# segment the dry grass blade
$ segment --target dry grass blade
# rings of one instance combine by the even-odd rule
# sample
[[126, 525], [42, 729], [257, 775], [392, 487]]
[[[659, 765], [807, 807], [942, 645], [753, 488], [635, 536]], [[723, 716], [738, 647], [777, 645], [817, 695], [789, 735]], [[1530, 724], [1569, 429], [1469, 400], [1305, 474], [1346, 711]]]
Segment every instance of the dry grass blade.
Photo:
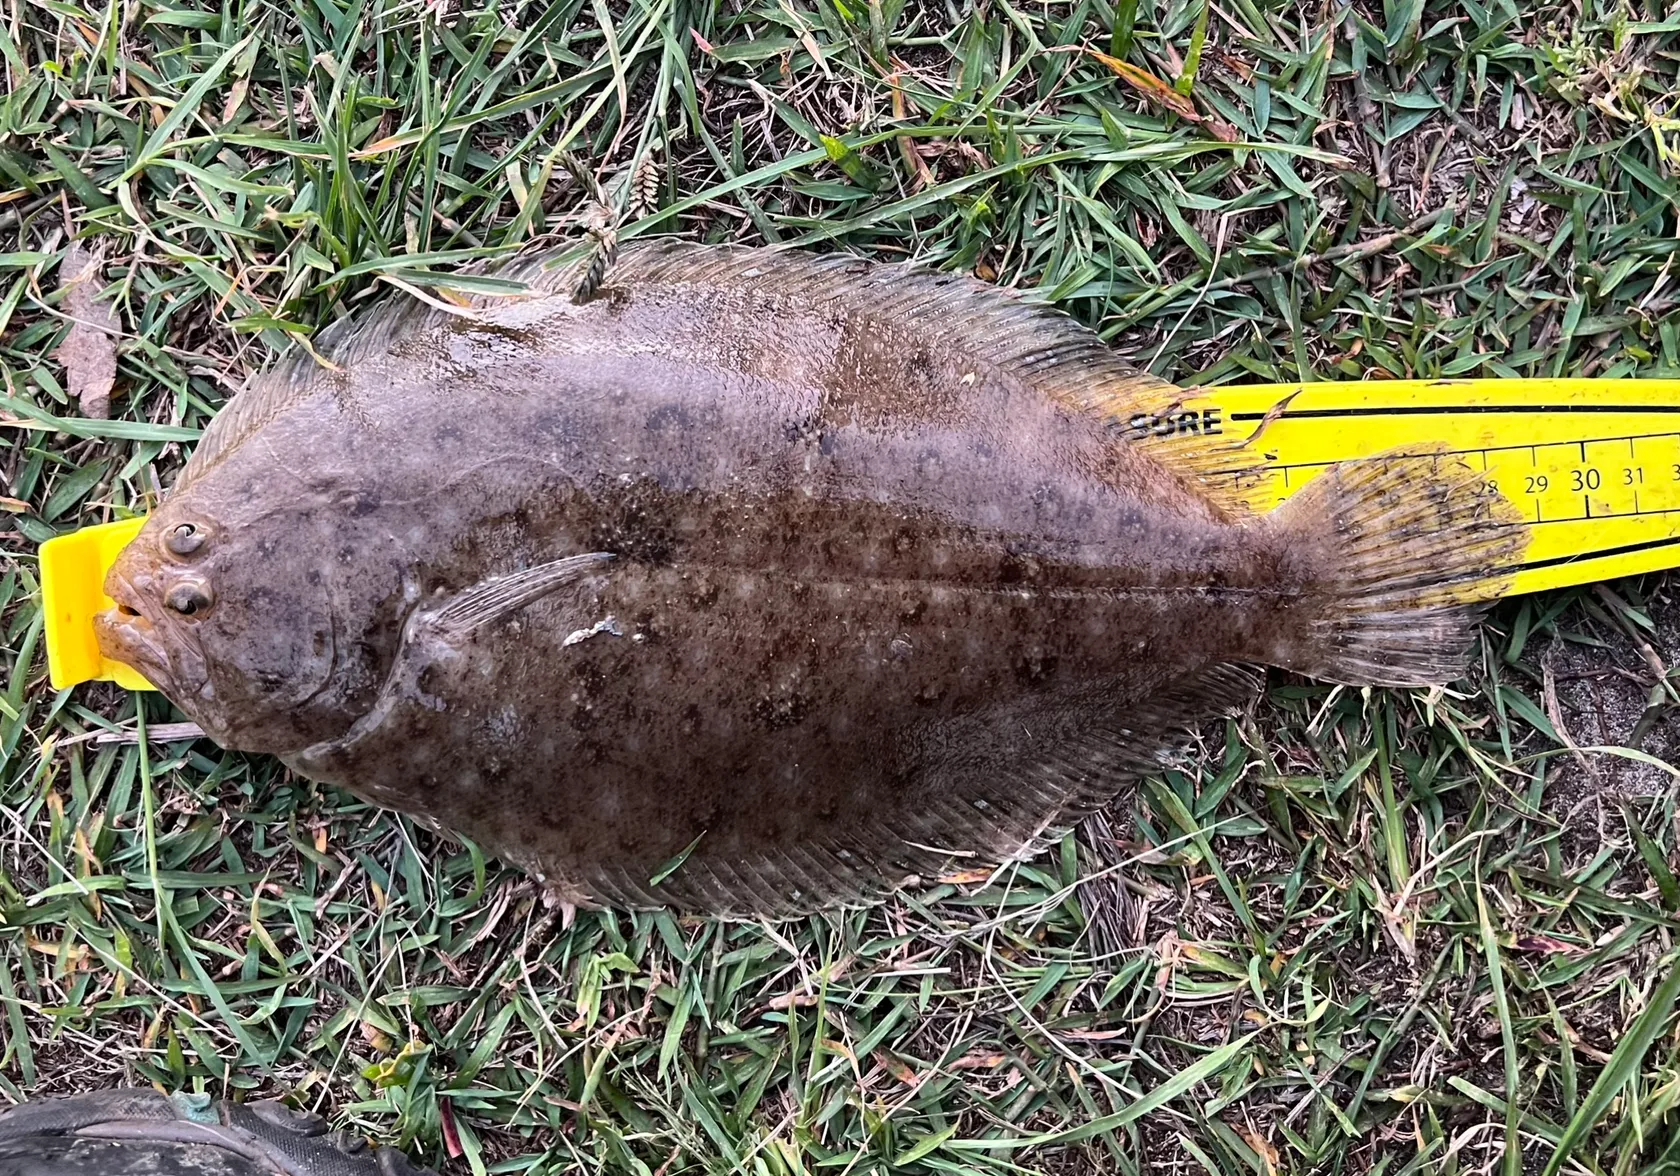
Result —
[[1169, 111], [1203, 128], [1223, 142], [1233, 143], [1239, 141], [1241, 137], [1237, 129], [1224, 119], [1202, 113], [1189, 95], [1181, 92], [1147, 71], [1126, 61], [1094, 49], [1087, 48], [1085, 52], [1108, 68], [1123, 82], [1136, 92], [1158, 107]]

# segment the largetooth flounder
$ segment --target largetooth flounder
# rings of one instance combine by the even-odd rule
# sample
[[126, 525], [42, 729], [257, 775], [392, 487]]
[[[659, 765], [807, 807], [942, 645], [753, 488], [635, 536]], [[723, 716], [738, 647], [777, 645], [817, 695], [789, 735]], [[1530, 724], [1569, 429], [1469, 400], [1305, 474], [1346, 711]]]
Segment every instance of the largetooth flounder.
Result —
[[254, 382], [212, 423], [170, 494], [112, 569], [98, 635], [106, 654], [135, 666], [223, 746], [275, 754], [297, 772], [473, 838], [539, 876], [557, 901], [765, 917], [870, 901], [905, 881], [1029, 853], [1145, 771], [1197, 721], [1249, 698], [1265, 665], [1348, 684], [1434, 685], [1459, 675], [1477, 601], [1491, 597], [1527, 542], [1511, 508], [1447, 455], [1394, 456], [1329, 469], [1272, 514], [1251, 517], [1228, 499], [1235, 454], [1196, 434], [1157, 438], [1133, 425], [1175, 411], [1183, 393], [1129, 368], [1075, 320], [963, 277], [802, 253], [661, 243], [627, 248], [597, 298], [573, 301], [577, 273], [528, 257], [500, 270], [530, 288], [520, 299], [477, 298], [470, 317], [398, 305], [322, 336], [323, 363], [298, 354]]

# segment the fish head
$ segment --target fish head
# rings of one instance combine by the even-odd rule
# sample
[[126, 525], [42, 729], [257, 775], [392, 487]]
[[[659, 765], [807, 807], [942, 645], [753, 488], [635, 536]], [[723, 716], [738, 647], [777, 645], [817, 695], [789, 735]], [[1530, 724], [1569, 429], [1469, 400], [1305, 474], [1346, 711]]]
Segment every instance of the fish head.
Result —
[[332, 543], [309, 510], [281, 517], [208, 509], [203, 495], [191, 493], [162, 505], [109, 569], [104, 589], [116, 606], [96, 616], [95, 629], [103, 654], [136, 668], [223, 747], [282, 754], [340, 734], [354, 721], [343, 695], [332, 569], [320, 556]]

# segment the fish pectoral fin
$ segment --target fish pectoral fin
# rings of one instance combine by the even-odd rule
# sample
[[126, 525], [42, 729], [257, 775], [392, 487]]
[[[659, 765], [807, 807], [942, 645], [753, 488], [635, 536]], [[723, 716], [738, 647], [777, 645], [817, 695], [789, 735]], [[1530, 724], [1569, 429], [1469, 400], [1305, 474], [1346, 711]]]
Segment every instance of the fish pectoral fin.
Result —
[[284, 759], [289, 766], [316, 779], [337, 779], [335, 765], [346, 763], [368, 737], [374, 736], [395, 714], [410, 706], [435, 706], [421, 682], [429, 668], [459, 660], [465, 640], [482, 627], [509, 616], [547, 594], [574, 583], [615, 559], [612, 554], [597, 552], [566, 557], [512, 573], [491, 577], [458, 593], [438, 605], [417, 610], [405, 625], [402, 641], [374, 704], [340, 736], [305, 748]]
[[480, 628], [504, 619], [550, 593], [576, 582], [614, 559], [612, 553], [596, 552], [566, 557], [519, 571], [489, 578], [458, 593], [441, 606], [429, 612], [426, 618], [433, 633], [448, 640], [467, 637]]

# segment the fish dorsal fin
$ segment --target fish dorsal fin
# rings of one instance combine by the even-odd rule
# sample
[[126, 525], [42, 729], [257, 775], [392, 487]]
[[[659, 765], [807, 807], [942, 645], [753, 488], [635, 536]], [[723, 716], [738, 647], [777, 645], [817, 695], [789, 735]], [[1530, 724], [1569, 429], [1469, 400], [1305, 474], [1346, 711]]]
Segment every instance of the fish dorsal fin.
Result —
[[965, 275], [924, 270], [910, 263], [879, 263], [848, 256], [660, 241], [626, 249], [607, 281], [630, 289], [680, 286], [747, 288], [818, 313], [840, 309], [853, 316], [901, 326], [920, 324], [943, 346], [961, 350], [966, 359], [1013, 377], [1077, 411], [1092, 413], [1108, 422], [1121, 443], [1147, 445], [1149, 454], [1190, 484], [1230, 518], [1249, 515], [1239, 484], [1264, 468], [1264, 459], [1242, 439], [1205, 436], [1184, 427], [1191, 393], [1126, 363], [1096, 333], [1058, 309], [1021, 300], [1011, 292]]
[[[704, 834], [667, 877], [633, 863], [604, 861], [579, 874], [549, 874], [569, 896], [628, 909], [670, 908], [724, 918], [755, 919], [796, 917], [817, 910], [868, 905], [908, 882], [930, 884], [957, 871], [1028, 858], [1054, 843], [1076, 823], [1114, 798], [1126, 785], [1164, 768], [1190, 728], [1251, 703], [1263, 681], [1261, 670], [1235, 664], [1218, 664], [1179, 678], [1126, 712], [1045, 741], [1041, 751], [1012, 764], [990, 765], [964, 777], [961, 785], [920, 803], [831, 830], [811, 842], [767, 844], [754, 852], [708, 855]], [[953, 742], [967, 737], [955, 730]]]
[[[1163, 435], [1158, 423], [1175, 421], [1189, 396], [1184, 390], [1127, 364], [1093, 332], [1059, 310], [1021, 300], [1008, 291], [963, 275], [924, 270], [909, 263], [876, 263], [851, 256], [732, 246], [709, 246], [662, 238], [625, 246], [607, 277], [607, 288], [725, 287], [752, 291], [817, 312], [842, 308], [848, 315], [897, 324], [921, 324], [946, 347], [960, 348], [971, 361], [1010, 375], [1075, 410], [1099, 415], [1125, 444], [1146, 444], [1152, 457], [1187, 481], [1230, 517], [1246, 515], [1237, 475], [1257, 472], [1265, 463], [1242, 442], [1172, 429]], [[306, 348], [298, 346], [231, 400], [206, 431], [176, 486], [187, 484], [331, 372]], [[395, 339], [443, 325], [454, 316], [410, 298], [388, 300], [365, 314], [339, 320], [321, 333], [313, 350], [330, 365], [343, 367], [387, 351]], [[461, 274], [518, 284], [534, 295], [572, 294], [590, 260], [574, 245], [556, 249], [533, 250], [462, 268]], [[463, 290], [462, 309], [469, 312], [506, 303], [508, 296]]]
[[[389, 351], [393, 343], [411, 334], [427, 331], [448, 321], [451, 316], [415, 298], [403, 296], [382, 300], [367, 310], [347, 315], [322, 328], [308, 346], [296, 344], [284, 353], [272, 367], [252, 378], [217, 414], [206, 429], [174, 485], [174, 491], [184, 488], [298, 399], [339, 376], [340, 370]], [[550, 266], [573, 249], [532, 251], [461, 268], [463, 275], [492, 276], [529, 287], [532, 292], [542, 293], [548, 290]], [[493, 299], [482, 294], [469, 294], [462, 300], [467, 313], [495, 304]]]
[[337, 369], [367, 351], [366, 345], [349, 346], [362, 337], [367, 322], [387, 323], [372, 341], [382, 351], [399, 330], [426, 327], [434, 312], [410, 299], [391, 302], [366, 316], [340, 318], [322, 330], [311, 346], [296, 345], [285, 353], [273, 367], [255, 376], [219, 411], [204, 432], [173, 487], [172, 493], [186, 487], [300, 398], [337, 375]]
[[290, 352], [273, 368], [255, 377], [216, 414], [198, 441], [190, 458], [173, 485], [172, 493], [180, 491], [212, 467], [226, 454], [292, 403], [306, 387], [307, 367], [315, 366], [315, 360], [307, 351], [300, 348]]

